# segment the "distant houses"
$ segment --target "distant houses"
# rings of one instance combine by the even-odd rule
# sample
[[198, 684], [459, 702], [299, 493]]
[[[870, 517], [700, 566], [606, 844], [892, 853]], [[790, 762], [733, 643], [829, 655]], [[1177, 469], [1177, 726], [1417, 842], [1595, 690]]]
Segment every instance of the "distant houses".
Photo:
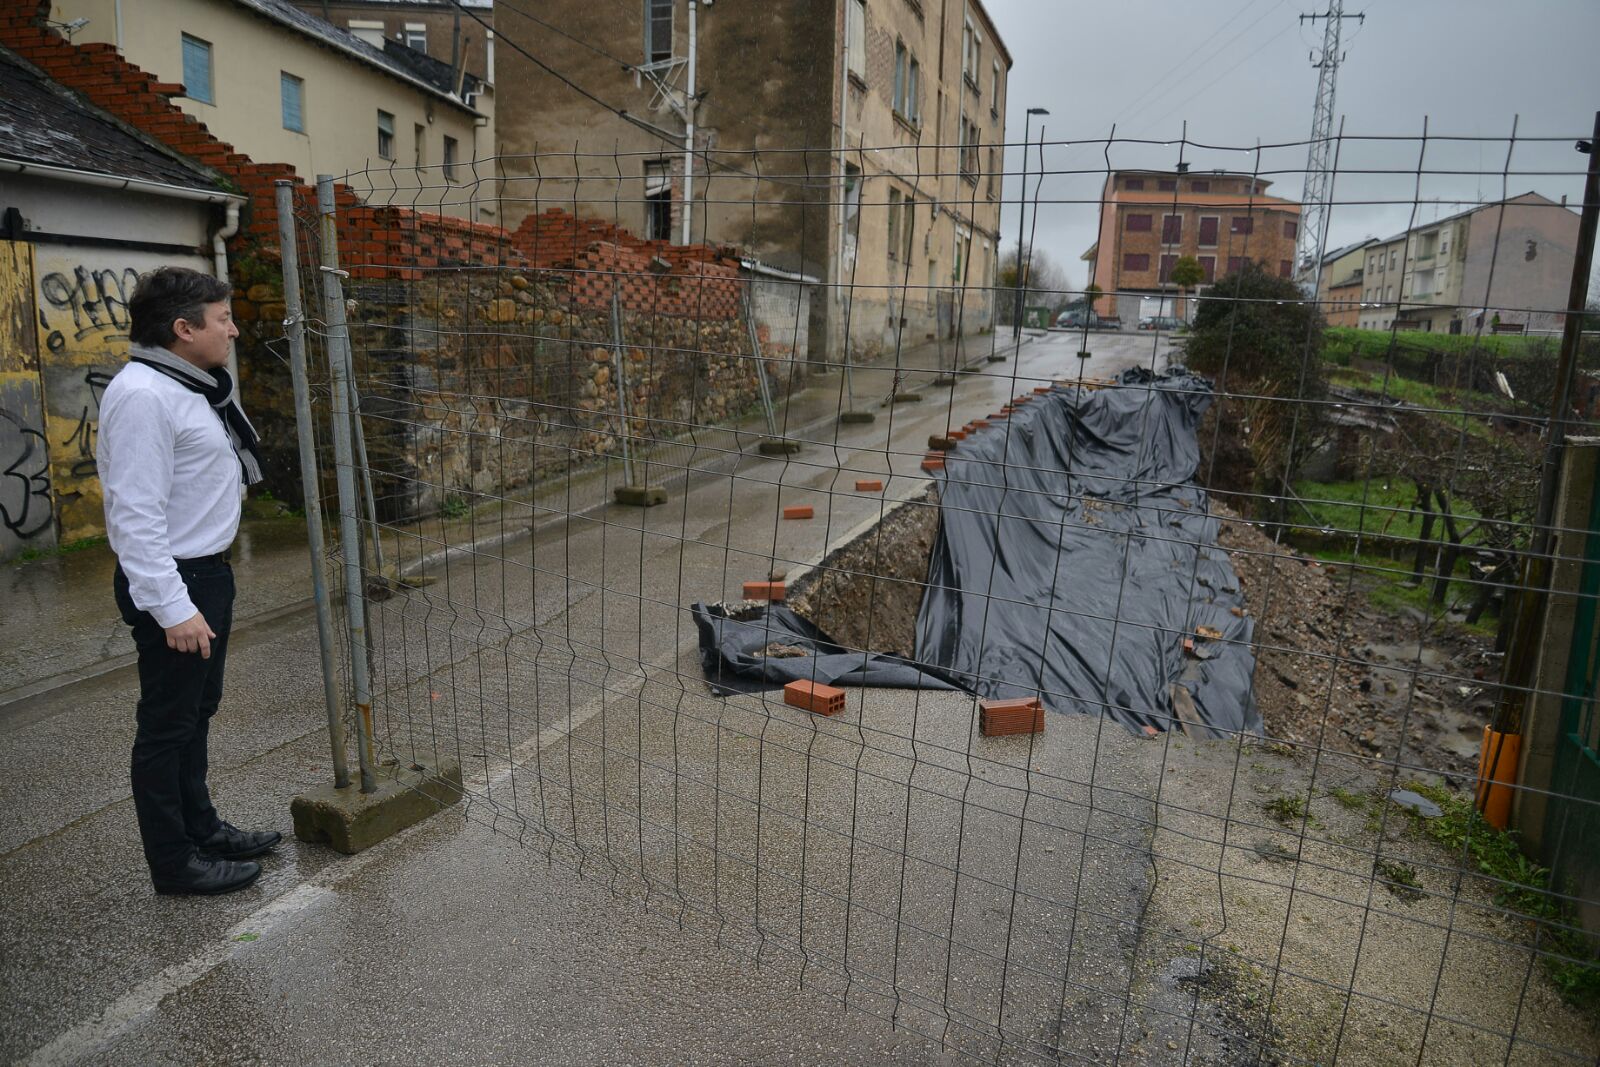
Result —
[[1332, 324], [1379, 330], [1410, 330], [1445, 333], [1557, 333], [1562, 327], [1579, 228], [1577, 212], [1534, 191], [1414, 226], [1382, 240], [1373, 238], [1332, 251], [1324, 257], [1317, 295]]

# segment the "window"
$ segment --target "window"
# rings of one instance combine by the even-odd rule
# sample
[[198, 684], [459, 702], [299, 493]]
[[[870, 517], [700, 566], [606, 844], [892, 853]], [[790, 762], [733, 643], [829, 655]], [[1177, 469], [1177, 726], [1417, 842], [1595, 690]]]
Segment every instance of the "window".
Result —
[[1150, 255], [1142, 253], [1125, 253], [1123, 257], [1123, 270], [1127, 272], [1135, 272], [1148, 271], [1150, 267]]
[[982, 38], [969, 18], [964, 24], [963, 39], [963, 78], [974, 91], [979, 91], [977, 79], [980, 77]]
[[1125, 228], [1127, 232], [1151, 232], [1153, 216], [1148, 214], [1128, 214], [1126, 218], [1126, 224]]
[[1237, 235], [1250, 235], [1253, 231], [1253, 218], [1248, 216], [1236, 216], [1231, 219], [1230, 228], [1231, 233]]
[[425, 143], [426, 127], [420, 124], [414, 124], [414, 166], [421, 168], [425, 163]]
[[645, 41], [644, 50], [646, 63], [658, 63], [673, 59], [673, 38], [674, 0], [645, 0]]
[[302, 79], [286, 72], [280, 72], [280, 91], [283, 128], [295, 132], [304, 133], [304, 84]]
[[898, 258], [901, 246], [901, 236], [900, 231], [901, 193], [896, 189], [891, 189], [888, 194], [888, 227], [887, 250], [889, 259], [894, 260]]
[[1390, 269], [1398, 269], [1398, 251], [1395, 250], [1390, 252], [1390, 257], [1388, 265]]
[[1203, 272], [1203, 283], [1210, 284], [1215, 281], [1215, 274], [1216, 258], [1213, 256], [1202, 256], [1198, 258], [1198, 263]]
[[406, 47], [426, 54], [427, 48], [426, 34], [427, 30], [426, 24], [420, 23], [406, 22], [404, 30], [403, 40]]
[[1162, 223], [1161, 240], [1163, 244], [1177, 244], [1181, 242], [1182, 236], [1182, 215], [1164, 215]]
[[852, 238], [859, 232], [859, 212], [861, 195], [860, 186], [860, 169], [852, 164], [846, 164], [844, 184], [845, 196], [845, 225], [847, 235]]
[[902, 208], [901, 231], [903, 261], [909, 264], [912, 256], [915, 212], [915, 199], [908, 193], [904, 198]]
[[1172, 270], [1176, 263], [1178, 256], [1171, 254], [1161, 255], [1158, 281], [1164, 284], [1170, 282], [1170, 278]]
[[1198, 245], [1208, 247], [1213, 247], [1217, 245], [1221, 218], [1213, 216], [1202, 216], [1199, 220]]
[[1280, 277], [1287, 279], [1292, 277], [1292, 262], [1289, 260], [1280, 260]]
[[1129, 191], [1143, 191], [1145, 188], [1145, 181], [1141, 178], [1129, 178], [1124, 180], [1124, 188]]
[[996, 59], [992, 61], [991, 82], [991, 92], [990, 109], [991, 115], [998, 115], [1000, 107], [1000, 82], [1001, 74], [999, 61]]
[[647, 240], [670, 240], [671, 220], [671, 182], [668, 162], [664, 160], [653, 160], [644, 162], [645, 234]]
[[998, 168], [995, 148], [991, 147], [987, 151], [988, 157], [987, 180], [987, 197], [992, 200], [997, 197], [998, 189]]
[[846, 33], [847, 47], [847, 61], [849, 73], [864, 80], [865, 72], [865, 29], [866, 13], [865, 0], [851, 0], [846, 9], [846, 15], [848, 22]]
[[1209, 193], [1211, 189], [1211, 184], [1209, 180], [1198, 180], [1191, 183], [1191, 191], [1195, 193]]
[[347, 23], [348, 29], [353, 35], [376, 48], [382, 49], [385, 37], [384, 22], [377, 20], [350, 19]]
[[892, 104], [894, 112], [907, 122], [914, 125], [920, 122], [920, 68], [918, 62], [901, 41], [897, 40], [895, 50], [894, 86]]
[[1298, 232], [1298, 222], [1295, 220], [1285, 220], [1283, 223], [1283, 234], [1284, 238], [1292, 240], [1297, 238]]
[[449, 181], [457, 181], [458, 141], [454, 138], [447, 135], [443, 137], [443, 156], [442, 160], [444, 177]]
[[1177, 183], [1175, 179], [1160, 179], [1158, 182], [1158, 191], [1176, 191], [1177, 187]]
[[394, 115], [380, 109], [377, 113], [377, 149], [379, 157], [385, 159], [394, 159]]
[[199, 103], [214, 104], [212, 72], [212, 47], [210, 43], [183, 33], [181, 37], [182, 47], [183, 75], [186, 97]]
[[1392, 300], [1394, 290], [1392, 285], [1385, 287], [1384, 297], [1386, 301]]
[[917, 60], [913, 56], [909, 62], [906, 96], [903, 113], [914, 125], [920, 124], [920, 68]]
[[1227, 261], [1227, 272], [1231, 275], [1241, 272], [1244, 268], [1245, 262], [1244, 257], [1240, 256], [1230, 256]]
[[1448, 253], [1449, 247], [1448, 238], [1440, 241], [1439, 254], [1441, 257]]
[[892, 97], [892, 109], [899, 114], [904, 114], [902, 104], [905, 97], [909, 54], [902, 40], [897, 40], [895, 47], [894, 79]]

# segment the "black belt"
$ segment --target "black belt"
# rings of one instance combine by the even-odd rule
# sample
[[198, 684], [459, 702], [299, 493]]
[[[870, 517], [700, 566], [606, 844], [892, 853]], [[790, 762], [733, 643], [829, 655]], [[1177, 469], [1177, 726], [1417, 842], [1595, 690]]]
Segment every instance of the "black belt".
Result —
[[231, 548], [218, 553], [206, 556], [175, 559], [174, 561], [178, 566], [223, 563], [228, 563], [231, 559]]

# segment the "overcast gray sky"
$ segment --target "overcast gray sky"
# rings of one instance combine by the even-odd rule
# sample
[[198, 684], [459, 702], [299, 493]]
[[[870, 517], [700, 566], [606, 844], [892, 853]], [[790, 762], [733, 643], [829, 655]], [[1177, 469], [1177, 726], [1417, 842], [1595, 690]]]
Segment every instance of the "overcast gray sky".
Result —
[[[1600, 39], [1600, 0], [1346, 0], [1346, 13], [1366, 12], [1365, 24], [1345, 22], [1345, 60], [1339, 71], [1334, 126], [1343, 117], [1345, 136], [1404, 137], [1403, 141], [1344, 142], [1330, 223], [1329, 248], [1369, 235], [1384, 237], [1405, 228], [1414, 208], [1419, 223], [1463, 209], [1463, 201], [1499, 198], [1513, 118], [1520, 116], [1505, 189], [1579, 201], [1586, 158], [1572, 149], [1574, 139], [1589, 136], [1600, 101], [1600, 71], [1593, 48]], [[1021, 142], [1026, 107], [1047, 107], [1051, 116], [1033, 119], [1033, 140], [1044, 122], [1047, 142], [1103, 139], [1116, 121], [1118, 138], [1171, 139], [1171, 145], [1113, 145], [1111, 167], [1175, 165], [1186, 119], [1189, 141], [1244, 148], [1245, 152], [1184, 148], [1195, 169], [1219, 167], [1259, 172], [1275, 182], [1270, 192], [1299, 200], [1304, 179], [1305, 145], [1256, 153], [1252, 147], [1307, 139], [1317, 78], [1307, 54], [1322, 43], [1322, 23], [1300, 25], [1298, 15], [1326, 11], [1327, 5], [1278, 0], [1122, 0], [1104, 5], [1061, 0], [983, 0], [1014, 59], [1007, 103], [1007, 140]], [[1081, 286], [1086, 266], [1077, 259], [1095, 238], [1096, 205], [1045, 201], [1096, 200], [1105, 167], [1105, 144], [1047, 147], [1036, 240]], [[1004, 243], [1016, 242], [1020, 149], [1008, 151]], [[1415, 175], [1424, 117], [1431, 135], [1422, 167], [1473, 172], [1459, 175], [1424, 174], [1419, 192]], [[1491, 143], [1430, 140], [1439, 135], [1498, 138]], [[1404, 173], [1345, 176], [1346, 169], [1392, 170]], [[1040, 169], [1037, 149], [1028, 158], [1031, 173]], [[1521, 139], [1559, 136], [1554, 143]]]

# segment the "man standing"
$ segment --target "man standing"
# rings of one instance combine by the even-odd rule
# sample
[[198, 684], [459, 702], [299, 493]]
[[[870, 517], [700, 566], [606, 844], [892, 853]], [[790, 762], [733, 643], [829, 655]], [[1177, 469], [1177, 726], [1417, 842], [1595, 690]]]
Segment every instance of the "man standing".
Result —
[[115, 600], [136, 644], [141, 692], [131, 766], [132, 791], [146, 859], [157, 893], [214, 894], [242, 889], [259, 877], [260, 864], [248, 860], [280, 842], [279, 832], [242, 832], [217, 816], [206, 782], [208, 724], [220, 701], [234, 593], [228, 550], [239, 527], [241, 486], [261, 479], [254, 432], [239, 406], [225, 363], [235, 336], [227, 284], [191, 269], [164, 266], [143, 276], [129, 302], [131, 361], [108, 384], [101, 403], [98, 456], [110, 545], [119, 562], [114, 578]]

